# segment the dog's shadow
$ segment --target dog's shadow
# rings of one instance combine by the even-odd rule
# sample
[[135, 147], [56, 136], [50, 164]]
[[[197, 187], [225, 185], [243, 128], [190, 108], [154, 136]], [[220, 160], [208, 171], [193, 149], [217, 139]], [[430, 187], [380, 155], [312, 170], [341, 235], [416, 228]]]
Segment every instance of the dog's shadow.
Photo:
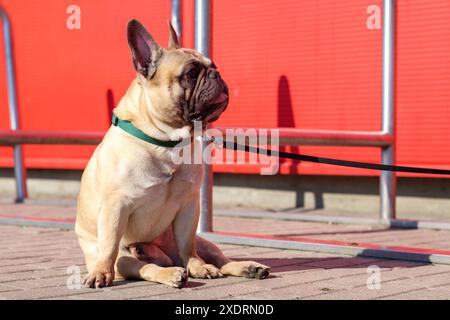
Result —
[[[410, 267], [425, 265], [428, 262], [415, 262], [396, 260], [380, 260], [375, 258], [371, 258], [359, 256], [351, 257], [328, 257], [320, 258], [314, 257], [310, 258], [306, 256], [301, 258], [281, 258], [269, 257], [265, 258], [249, 257], [245, 257], [233, 258], [234, 261], [244, 261], [251, 260], [271, 267], [271, 273], [268, 277], [268, 279], [278, 278], [282, 276], [282, 273], [289, 272], [328, 269], [362, 269], [366, 270], [371, 265], [376, 265], [381, 268]], [[190, 278], [184, 288], [189, 288], [193, 289], [201, 287], [215, 281], [215, 279], [194, 279]], [[119, 280], [114, 282], [113, 286], [121, 286], [133, 283], [140, 280]], [[263, 280], [254, 280], [257, 281], [265, 281]]]
[[381, 268], [411, 267], [429, 264], [432, 262], [417, 262], [397, 260], [381, 260], [379, 259], [360, 255], [362, 256], [346, 257], [339, 256], [335, 257], [327, 257], [319, 258], [315, 257], [289, 258], [260, 258], [246, 257], [232, 258], [236, 261], [241, 261], [252, 260], [271, 267], [271, 273], [269, 278], [275, 278], [280, 276], [280, 273], [289, 272], [326, 269], [362, 269], [366, 270], [370, 265], [376, 265]]
[[[130, 284], [134, 284], [138, 282], [142, 282], [144, 284], [159, 285], [163, 285], [161, 284], [155, 283], [142, 280], [128, 280], [118, 279], [120, 280], [115, 280], [111, 286], [109, 287], [120, 287], [125, 286]], [[202, 282], [196, 281], [194, 279], [190, 278], [189, 279], [183, 288], [195, 288], [203, 286], [207, 284]]]

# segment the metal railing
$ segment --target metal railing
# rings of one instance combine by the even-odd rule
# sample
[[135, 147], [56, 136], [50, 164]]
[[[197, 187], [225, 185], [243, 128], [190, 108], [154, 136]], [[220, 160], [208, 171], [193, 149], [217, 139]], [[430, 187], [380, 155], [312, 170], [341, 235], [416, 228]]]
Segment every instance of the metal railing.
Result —
[[[0, 4], [0, 18], [2, 22], [2, 26], [4, 42], [7, 83], [8, 100], [10, 117], [10, 124], [11, 130], [19, 130], [19, 116], [17, 104], [17, 98], [14, 60], [12, 39], [11, 24], [8, 14]], [[22, 146], [19, 144], [14, 144], [14, 172], [16, 179], [16, 202], [23, 202], [27, 196], [26, 177], [26, 171], [24, 165]]]
[[[204, 162], [203, 167], [203, 174], [204, 172], [200, 193], [200, 216], [197, 229], [197, 232], [211, 232], [213, 227], [212, 216], [213, 207], [212, 200], [213, 176], [212, 165]], [[210, 0], [196, 0], [194, 12], [195, 12], [195, 34], [194, 39], [195, 45], [195, 49], [207, 57], [210, 56], [210, 9]], [[204, 139], [202, 142], [202, 150], [205, 150], [209, 143]]]
[[181, 13], [181, 0], [172, 0], [171, 5], [171, 23], [174, 28], [176, 32], [178, 37], [179, 43], [182, 47], [182, 34]]

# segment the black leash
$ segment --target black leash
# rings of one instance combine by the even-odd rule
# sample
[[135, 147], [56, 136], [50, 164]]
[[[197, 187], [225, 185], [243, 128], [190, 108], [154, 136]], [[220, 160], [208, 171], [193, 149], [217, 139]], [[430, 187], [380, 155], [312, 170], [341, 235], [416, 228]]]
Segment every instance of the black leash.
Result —
[[[274, 156], [281, 158], [310, 162], [340, 166], [367, 169], [389, 171], [403, 172], [420, 173], [431, 174], [450, 175], [450, 170], [414, 167], [399, 166], [360, 162], [351, 161], [305, 155], [254, 147], [243, 145], [233, 142], [223, 141], [223, 147], [227, 149], [238, 150], [259, 154]], [[119, 127], [126, 132], [140, 139], [158, 146], [174, 148], [181, 141], [163, 141], [149, 136], [137, 128], [129, 121], [120, 119], [113, 113], [112, 124]], [[215, 139], [212, 137], [208, 139], [212, 143]]]
[[253, 147], [232, 142], [223, 141], [223, 148], [234, 150], [239, 150], [247, 152], [261, 154], [271, 156], [275, 156], [281, 158], [310, 162], [332, 165], [339, 166], [359, 168], [366, 169], [388, 171], [402, 172], [419, 173], [431, 174], [450, 175], [450, 170], [427, 168], [403, 166], [379, 164], [373, 163], [351, 161], [320, 157], [286, 152], [267, 149], [257, 147]]

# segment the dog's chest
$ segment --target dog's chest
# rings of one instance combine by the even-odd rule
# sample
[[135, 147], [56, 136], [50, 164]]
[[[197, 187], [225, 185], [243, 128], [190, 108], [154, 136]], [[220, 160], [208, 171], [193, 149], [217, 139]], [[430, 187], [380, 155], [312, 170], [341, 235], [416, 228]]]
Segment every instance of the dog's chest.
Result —
[[202, 170], [201, 165], [185, 165], [169, 171], [165, 173], [158, 178], [159, 182], [141, 190], [142, 194], [136, 200], [138, 204], [129, 219], [126, 234], [127, 242], [146, 241], [151, 241], [165, 231], [175, 218], [180, 209], [188, 203], [194, 201], [198, 201], [198, 191], [200, 187], [202, 175]]

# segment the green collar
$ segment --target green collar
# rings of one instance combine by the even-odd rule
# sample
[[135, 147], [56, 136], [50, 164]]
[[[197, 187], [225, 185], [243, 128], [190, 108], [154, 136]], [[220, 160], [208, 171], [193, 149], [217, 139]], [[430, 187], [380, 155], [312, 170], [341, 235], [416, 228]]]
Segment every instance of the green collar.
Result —
[[130, 121], [119, 119], [113, 112], [112, 120], [112, 124], [120, 128], [129, 134], [147, 142], [159, 146], [172, 148], [181, 142], [179, 141], [165, 141], [154, 138], [146, 134], [142, 131], [134, 126]]

